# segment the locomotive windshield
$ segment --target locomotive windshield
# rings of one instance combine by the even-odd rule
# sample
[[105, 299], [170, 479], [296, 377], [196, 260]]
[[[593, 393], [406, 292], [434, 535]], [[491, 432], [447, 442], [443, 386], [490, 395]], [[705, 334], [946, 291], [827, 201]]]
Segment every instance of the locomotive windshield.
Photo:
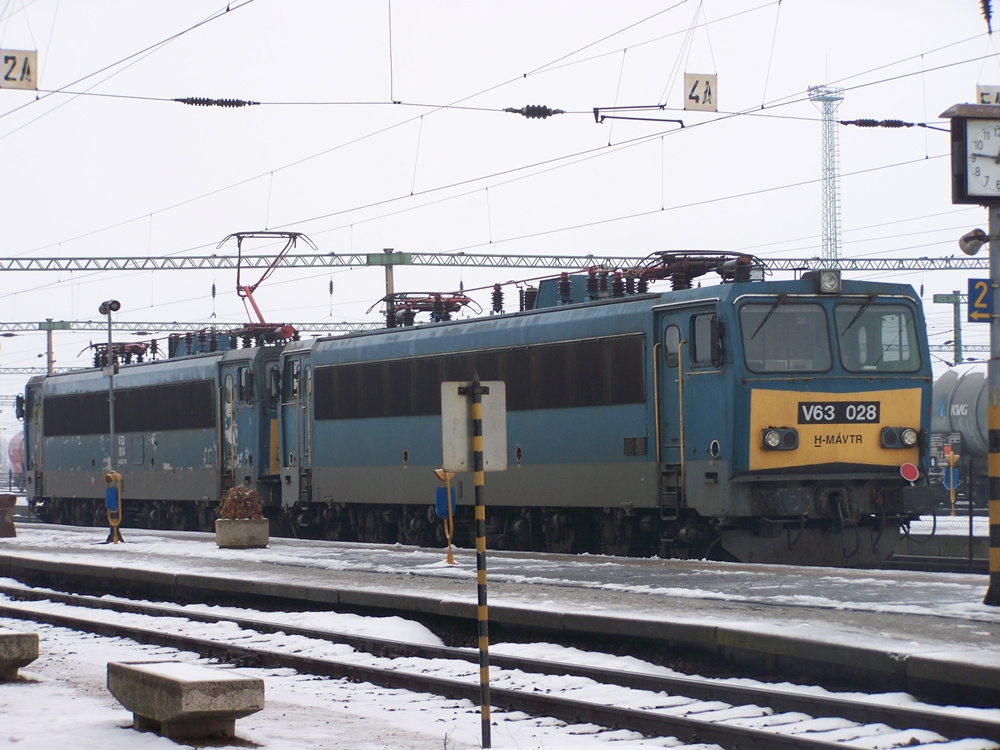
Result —
[[913, 311], [907, 306], [896, 304], [872, 304], [872, 300], [837, 305], [835, 312], [838, 345], [844, 369], [854, 372], [886, 371], [899, 372], [915, 372], [921, 365]]
[[826, 311], [818, 304], [785, 302], [785, 297], [778, 297], [773, 303], [749, 303], [742, 306], [739, 313], [744, 354], [748, 370], [761, 373], [790, 371], [819, 372], [831, 369], [832, 360]]

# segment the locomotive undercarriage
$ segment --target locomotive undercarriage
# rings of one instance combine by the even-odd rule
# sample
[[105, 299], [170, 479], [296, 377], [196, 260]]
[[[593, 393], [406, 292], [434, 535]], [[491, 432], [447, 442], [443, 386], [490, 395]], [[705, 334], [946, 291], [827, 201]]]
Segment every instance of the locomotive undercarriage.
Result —
[[[899, 528], [907, 522], [901, 490], [874, 491], [868, 482], [845, 487], [818, 484], [758, 485], [749, 493], [753, 515], [722, 520], [702, 517], [689, 507], [664, 518], [657, 509], [488, 507], [485, 515], [487, 549], [628, 556], [862, 566], [874, 564], [892, 552], [899, 538]], [[298, 538], [435, 547], [446, 546], [445, 525], [430, 505], [299, 504], [283, 510], [272, 504], [264, 510], [272, 520], [272, 535]], [[213, 532], [216, 502], [125, 501], [122, 529], [136, 528]], [[49, 499], [31, 502], [33, 513], [44, 522], [85, 526], [108, 526], [104, 499]], [[473, 507], [461, 505], [455, 512], [453, 542], [458, 547], [475, 548], [476, 532]]]

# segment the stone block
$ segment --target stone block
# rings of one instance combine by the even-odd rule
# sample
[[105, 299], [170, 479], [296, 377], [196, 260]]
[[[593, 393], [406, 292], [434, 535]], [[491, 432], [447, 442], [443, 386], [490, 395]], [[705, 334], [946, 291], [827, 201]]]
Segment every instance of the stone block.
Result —
[[37, 633], [28, 633], [4, 630], [0, 630], [0, 680], [9, 681], [17, 679], [19, 668], [23, 667], [37, 659], [39, 655], [39, 637]]
[[133, 714], [133, 727], [141, 731], [151, 731], [172, 739], [188, 739], [220, 735], [231, 737], [235, 735], [235, 720], [260, 711], [264, 706], [264, 684], [262, 679], [243, 676], [232, 670], [178, 662], [135, 662], [131, 663], [109, 662], [107, 666], [107, 687], [114, 697]]
[[264, 519], [217, 519], [215, 523], [217, 544], [221, 548], [266, 548], [269, 541], [269, 519]]
[[0, 537], [16, 537], [16, 530], [12, 520], [13, 509], [16, 504], [16, 496], [8, 493], [0, 493]]

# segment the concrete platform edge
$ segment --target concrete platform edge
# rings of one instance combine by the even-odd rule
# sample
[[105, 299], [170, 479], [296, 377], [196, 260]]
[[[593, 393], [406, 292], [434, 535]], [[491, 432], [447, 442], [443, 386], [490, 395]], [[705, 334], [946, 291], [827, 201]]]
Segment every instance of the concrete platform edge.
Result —
[[[510, 607], [493, 602], [489, 608], [490, 622], [512, 628], [659, 642], [666, 645], [715, 654], [731, 662], [811, 678], [862, 680], [872, 691], [906, 691], [931, 700], [955, 701], [961, 698], [982, 705], [1000, 707], [1000, 668], [957, 659], [955, 654], [907, 653], [793, 637], [724, 625], [664, 619], [627, 619], [581, 612], [539, 612], [520, 607]], [[315, 587], [269, 581], [231, 580], [204, 574], [164, 574], [146, 570], [74, 564], [70, 573], [62, 563], [0, 553], [0, 576], [49, 587], [55, 577], [66, 586], [73, 581], [91, 588], [104, 584], [111, 578], [125, 590], [140, 585], [161, 588], [163, 597], [180, 591], [189, 594], [208, 592], [354, 608], [402, 616], [424, 614], [476, 619], [476, 602], [394, 592], [388, 600], [383, 592], [361, 588]]]

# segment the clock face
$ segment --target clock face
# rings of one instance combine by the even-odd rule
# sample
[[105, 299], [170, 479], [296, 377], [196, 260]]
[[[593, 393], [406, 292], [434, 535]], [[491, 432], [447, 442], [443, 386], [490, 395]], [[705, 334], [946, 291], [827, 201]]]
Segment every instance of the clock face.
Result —
[[966, 191], [969, 196], [979, 196], [1000, 197], [1000, 121], [989, 119], [967, 119], [966, 126], [965, 153], [966, 157]]

